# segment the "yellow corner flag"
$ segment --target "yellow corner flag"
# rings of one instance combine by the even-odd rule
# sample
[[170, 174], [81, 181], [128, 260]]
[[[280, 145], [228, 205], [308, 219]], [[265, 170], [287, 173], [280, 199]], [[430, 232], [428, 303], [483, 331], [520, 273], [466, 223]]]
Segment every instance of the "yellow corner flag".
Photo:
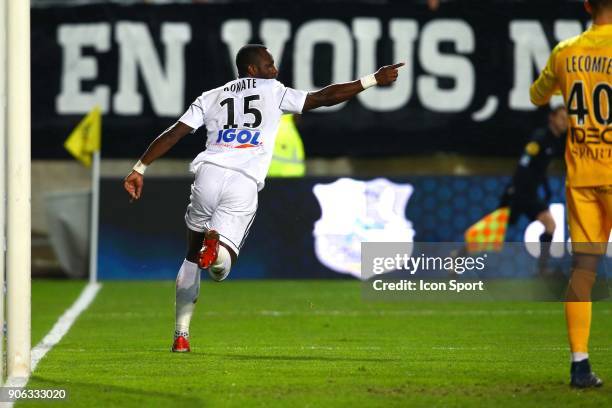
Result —
[[510, 210], [507, 206], [496, 210], [484, 217], [467, 229], [464, 236], [467, 249], [470, 253], [490, 250], [497, 251], [501, 250], [504, 242], [510, 214]]
[[86, 166], [90, 168], [93, 153], [100, 150], [101, 146], [101, 113], [99, 107], [96, 107], [89, 112], [71, 133], [64, 143], [64, 147], [78, 160]]

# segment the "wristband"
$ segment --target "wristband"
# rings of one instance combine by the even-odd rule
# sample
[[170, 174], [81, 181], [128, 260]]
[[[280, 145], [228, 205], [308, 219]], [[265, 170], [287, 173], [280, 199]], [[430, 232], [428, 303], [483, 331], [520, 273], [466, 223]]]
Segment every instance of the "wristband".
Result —
[[134, 171], [142, 175], [144, 175], [145, 172], [148, 166], [143, 163], [140, 160], [134, 165], [133, 170]]
[[370, 74], [370, 75], [365, 76], [360, 79], [361, 84], [364, 89], [364, 90], [370, 87], [378, 85], [374, 74]]

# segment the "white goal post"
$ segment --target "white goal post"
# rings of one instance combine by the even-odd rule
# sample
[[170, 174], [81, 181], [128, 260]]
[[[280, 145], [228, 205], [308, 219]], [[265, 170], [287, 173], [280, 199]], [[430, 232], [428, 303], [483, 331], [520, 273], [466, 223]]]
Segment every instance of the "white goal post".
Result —
[[5, 182], [6, 154], [6, 132], [7, 128], [6, 117], [7, 93], [6, 84], [6, 67], [7, 59], [6, 36], [7, 32], [6, 27], [6, 6], [7, 0], [0, 0], [0, 330], [0, 370], [0, 382], [4, 382], [4, 372], [5, 368], [4, 353], [5, 297], [4, 293], [5, 277], [5, 242], [6, 235], [5, 224], [5, 210], [6, 186]]
[[[4, 0], [6, 4], [6, 14], [7, 24], [2, 26], [7, 27], [6, 43], [7, 47], [7, 103], [6, 107], [7, 131], [6, 145], [7, 159], [6, 174], [7, 196], [6, 221], [7, 241], [6, 266], [7, 292], [6, 296], [7, 322], [7, 374], [9, 379], [29, 376], [31, 361], [31, 166], [30, 67], [30, 0]], [[5, 173], [0, 168], [0, 175]]]

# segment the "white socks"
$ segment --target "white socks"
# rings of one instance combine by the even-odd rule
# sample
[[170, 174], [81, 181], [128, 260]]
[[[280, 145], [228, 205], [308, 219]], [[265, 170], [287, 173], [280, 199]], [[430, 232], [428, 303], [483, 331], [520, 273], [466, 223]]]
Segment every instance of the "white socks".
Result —
[[[199, 295], [200, 283], [200, 274], [198, 265], [185, 259], [181, 266], [176, 279], [176, 312], [175, 337], [181, 335], [187, 338], [189, 334], [190, 321]], [[229, 251], [224, 247], [220, 245], [217, 259], [211, 266], [208, 271], [212, 279], [216, 281], [223, 281], [228, 275], [231, 268], [231, 257]]]
[[223, 246], [219, 245], [218, 257], [208, 270], [209, 274], [213, 280], [217, 281], [221, 281], [225, 279], [229, 274], [231, 267], [231, 256], [228, 250]]
[[198, 265], [185, 259], [178, 273], [176, 281], [176, 316], [175, 331], [184, 336], [185, 332], [188, 336], [190, 322], [199, 293], [200, 283], [200, 275]]
[[572, 362], [578, 362], [589, 358], [588, 353], [580, 352], [571, 352]]

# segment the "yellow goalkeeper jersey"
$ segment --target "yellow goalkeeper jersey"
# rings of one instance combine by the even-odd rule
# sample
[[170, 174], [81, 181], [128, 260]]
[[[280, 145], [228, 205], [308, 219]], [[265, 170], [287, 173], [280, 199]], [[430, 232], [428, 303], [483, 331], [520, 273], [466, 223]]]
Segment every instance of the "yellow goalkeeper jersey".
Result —
[[567, 167], [567, 186], [574, 187], [612, 185], [612, 25], [594, 25], [579, 36], [560, 42], [553, 51], [544, 70], [531, 87], [530, 94], [532, 103], [539, 105], [547, 104], [553, 94], [560, 91], [563, 95], [569, 118], [569, 124], [565, 156]]

